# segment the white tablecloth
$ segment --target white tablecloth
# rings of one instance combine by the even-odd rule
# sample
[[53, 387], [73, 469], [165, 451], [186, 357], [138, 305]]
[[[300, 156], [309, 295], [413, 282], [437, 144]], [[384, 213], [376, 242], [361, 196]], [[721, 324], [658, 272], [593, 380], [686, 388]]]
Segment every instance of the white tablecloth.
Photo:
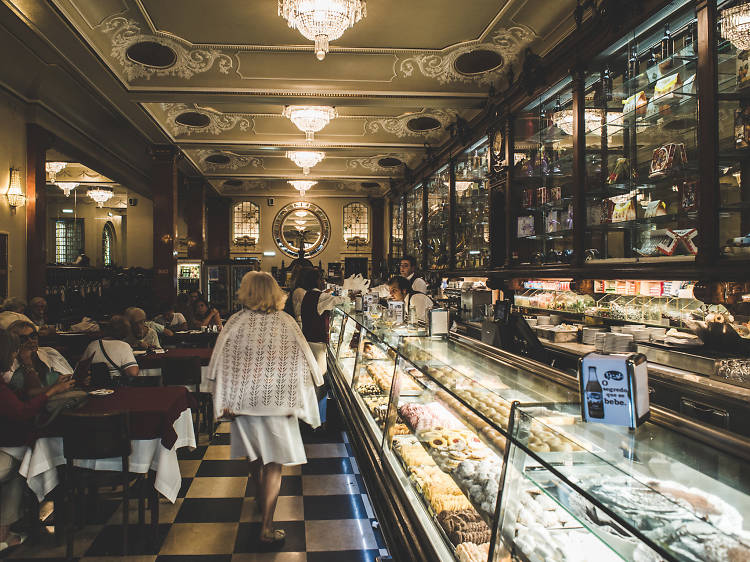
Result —
[[[174, 423], [177, 439], [172, 448], [168, 450], [161, 444], [161, 439], [145, 440], [133, 440], [130, 461], [130, 472], [145, 474], [150, 469], [155, 471], [156, 475], [155, 489], [174, 504], [181, 487], [181, 475], [177, 455], [177, 449], [183, 447], [195, 448], [196, 444], [191, 412], [186, 408]], [[38, 439], [32, 447], [12, 447], [0, 449], [21, 461], [19, 472], [27, 481], [28, 486], [37, 496], [40, 501], [59, 484], [57, 467], [67, 463], [63, 454], [63, 440], [59, 437]], [[76, 461], [76, 466], [98, 470], [120, 471], [122, 467], [122, 460], [117, 458], [88, 461]]]

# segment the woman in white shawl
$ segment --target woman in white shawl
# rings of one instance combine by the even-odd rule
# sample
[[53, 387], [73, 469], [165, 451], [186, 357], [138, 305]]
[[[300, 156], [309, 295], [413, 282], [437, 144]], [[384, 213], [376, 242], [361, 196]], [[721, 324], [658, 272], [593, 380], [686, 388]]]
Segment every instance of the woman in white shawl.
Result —
[[320, 425], [315, 386], [324, 383], [316, 361], [298, 325], [292, 317], [282, 311], [286, 297], [272, 276], [267, 273], [252, 271], [243, 277], [238, 293], [243, 309], [231, 317], [218, 337], [209, 367], [209, 378], [213, 383], [214, 410], [217, 415], [231, 419], [231, 458], [246, 457], [251, 461], [251, 473], [256, 485], [256, 500], [262, 515], [260, 541], [267, 544], [280, 543], [285, 539], [285, 531], [272, 528], [273, 517], [280, 488], [282, 465], [299, 465], [307, 462], [298, 421], [303, 420], [314, 428]]

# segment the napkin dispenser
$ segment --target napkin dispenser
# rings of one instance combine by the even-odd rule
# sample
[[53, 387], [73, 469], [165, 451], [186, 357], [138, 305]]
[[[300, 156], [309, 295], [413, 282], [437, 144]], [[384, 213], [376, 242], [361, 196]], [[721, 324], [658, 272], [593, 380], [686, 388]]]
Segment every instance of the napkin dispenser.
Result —
[[592, 352], [579, 359], [579, 379], [582, 419], [587, 422], [624, 426], [634, 429], [647, 420], [650, 414], [650, 399], [649, 394], [647, 360], [644, 354], [603, 354]]

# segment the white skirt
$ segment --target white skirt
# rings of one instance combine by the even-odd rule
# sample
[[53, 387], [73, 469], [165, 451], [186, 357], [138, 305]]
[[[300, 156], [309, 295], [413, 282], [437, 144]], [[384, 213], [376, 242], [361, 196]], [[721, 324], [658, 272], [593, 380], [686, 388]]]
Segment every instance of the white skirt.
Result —
[[304, 446], [300, 432], [298, 419], [294, 416], [249, 416], [243, 415], [235, 418], [231, 425], [231, 444], [230, 453], [232, 458], [246, 457], [253, 461], [260, 458], [264, 464], [275, 463], [286, 465], [299, 465], [307, 462]]

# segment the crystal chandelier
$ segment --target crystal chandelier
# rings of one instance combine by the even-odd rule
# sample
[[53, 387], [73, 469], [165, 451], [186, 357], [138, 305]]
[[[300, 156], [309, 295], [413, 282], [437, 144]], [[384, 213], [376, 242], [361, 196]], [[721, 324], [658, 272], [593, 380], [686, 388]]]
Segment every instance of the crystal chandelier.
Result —
[[[573, 135], [573, 127], [574, 121], [572, 109], [562, 109], [558, 100], [551, 118], [552, 122], [565, 133], [569, 135]], [[603, 111], [598, 109], [585, 109], [584, 116], [584, 128], [587, 133], [602, 125], [601, 124], [603, 115]]]
[[732, 43], [737, 49], [746, 50], [750, 49], [750, 3], [743, 2], [738, 5], [722, 10], [720, 18], [720, 28], [722, 37]]
[[[298, 190], [303, 197], [307, 191], [317, 183], [316, 181], [304, 180], [290, 180], [289, 182], [294, 188]], [[305, 216], [306, 212], [302, 211], [302, 215], [298, 210], [297, 216]]]
[[334, 107], [326, 106], [286, 106], [283, 112], [283, 116], [289, 118], [298, 129], [306, 133], [306, 141], [311, 142], [314, 138], [314, 133], [320, 132], [330, 121], [338, 116]]
[[67, 166], [67, 162], [45, 162], [45, 171], [49, 174], [51, 183], [54, 184], [56, 183], [56, 175], [61, 171]]
[[97, 203], [97, 207], [102, 208], [105, 202], [106, 202], [114, 196], [114, 190], [110, 188], [102, 186], [97, 186], [87, 191], [87, 195], [91, 198]]
[[10, 172], [10, 180], [8, 189], [6, 193], [6, 197], [10, 208], [11, 214], [15, 214], [15, 208], [25, 205], [26, 198], [22, 191], [21, 184], [20, 170], [11, 167]]
[[340, 38], [346, 30], [367, 16], [366, 7], [366, 0], [278, 0], [278, 15], [286, 19], [290, 28], [298, 30], [307, 39], [315, 42], [314, 48], [317, 59], [322, 61], [329, 50], [329, 42]]
[[285, 156], [293, 161], [298, 166], [302, 168], [305, 175], [308, 175], [311, 167], [313, 167], [322, 161], [325, 157], [325, 153], [317, 151], [288, 151]]
[[69, 197], [72, 190], [74, 190], [79, 184], [75, 182], [56, 182], [55, 184], [65, 193], [65, 197]]

